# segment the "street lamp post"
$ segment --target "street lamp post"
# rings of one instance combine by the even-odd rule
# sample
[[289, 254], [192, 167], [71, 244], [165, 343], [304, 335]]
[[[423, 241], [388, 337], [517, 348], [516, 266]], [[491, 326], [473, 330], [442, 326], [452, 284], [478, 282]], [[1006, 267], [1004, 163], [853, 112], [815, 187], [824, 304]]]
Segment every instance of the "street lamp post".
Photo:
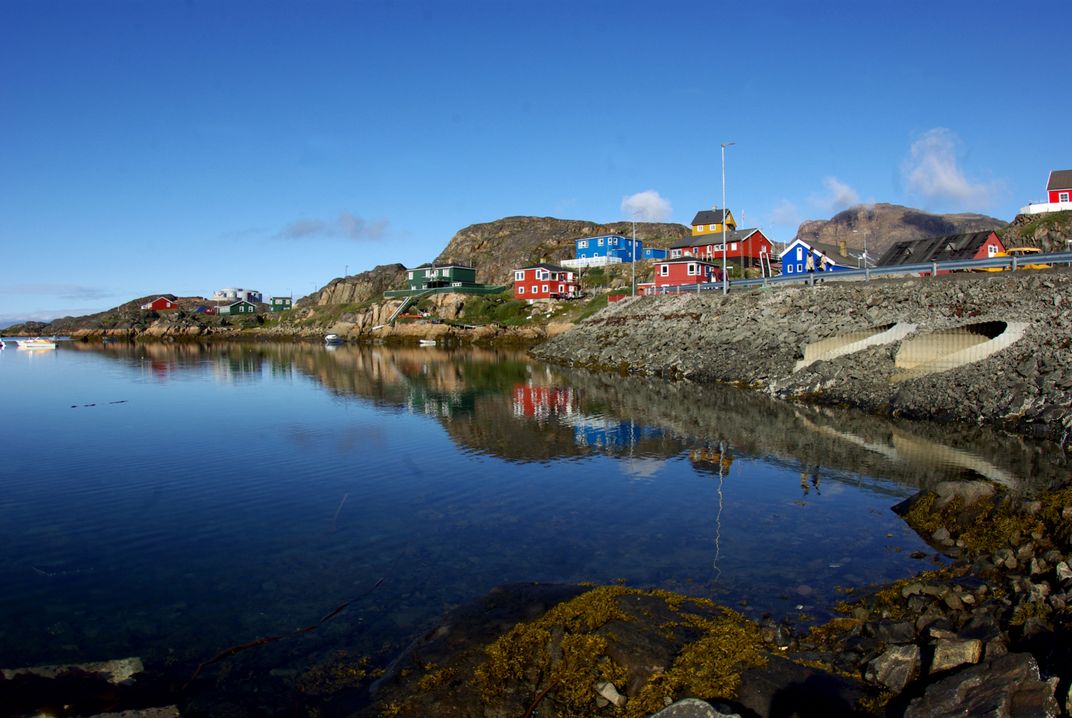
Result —
[[727, 218], [726, 199], [725, 164], [725, 149], [729, 146], [736, 144], [735, 142], [721, 143], [722, 175], [722, 209], [723, 213], [722, 222], [722, 248], [723, 260], [722, 264], [723, 274], [723, 294], [728, 293], [727, 258], [726, 231], [726, 222]]

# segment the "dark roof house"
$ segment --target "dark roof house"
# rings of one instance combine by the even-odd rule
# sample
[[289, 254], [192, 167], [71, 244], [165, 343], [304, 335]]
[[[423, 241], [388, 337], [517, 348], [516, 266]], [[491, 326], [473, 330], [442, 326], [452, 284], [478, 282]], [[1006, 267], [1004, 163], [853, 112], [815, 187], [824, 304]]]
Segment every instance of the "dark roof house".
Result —
[[[725, 211], [722, 209], [717, 209], [715, 210], [705, 210], [697, 212], [691, 224], [694, 226], [708, 224], [722, 224]], [[730, 224], [733, 224], [732, 212], [729, 212]]]
[[1051, 170], [1047, 186], [1047, 191], [1066, 189], [1072, 188], [1072, 170]]
[[965, 260], [978, 258], [980, 252], [993, 238], [1003, 250], [999, 237], [992, 230], [944, 236], [895, 243], [878, 259], [877, 266], [907, 265], [928, 262], [941, 262], [957, 260]]

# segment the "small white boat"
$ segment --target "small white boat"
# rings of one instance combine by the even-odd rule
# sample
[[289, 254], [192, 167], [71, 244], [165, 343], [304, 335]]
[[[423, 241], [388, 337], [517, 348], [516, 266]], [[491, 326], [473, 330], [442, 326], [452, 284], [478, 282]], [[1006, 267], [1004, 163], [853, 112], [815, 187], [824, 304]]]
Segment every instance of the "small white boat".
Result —
[[419, 346], [429, 347], [436, 346], [437, 342], [433, 339], [419, 339]]
[[56, 349], [56, 343], [51, 339], [47, 339], [40, 337], [29, 339], [17, 340], [18, 349]]
[[327, 334], [324, 340], [326, 345], [340, 345], [344, 343], [344, 340], [336, 334]]

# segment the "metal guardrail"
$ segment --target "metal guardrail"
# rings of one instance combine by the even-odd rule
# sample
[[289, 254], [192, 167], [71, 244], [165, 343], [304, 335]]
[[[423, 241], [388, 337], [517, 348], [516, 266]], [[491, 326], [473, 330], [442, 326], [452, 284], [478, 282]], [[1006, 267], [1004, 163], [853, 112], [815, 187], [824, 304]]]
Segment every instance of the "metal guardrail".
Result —
[[[780, 284], [810, 284], [823, 280], [861, 279], [868, 280], [873, 278], [908, 275], [935, 276], [940, 273], [955, 271], [996, 269], [1016, 271], [1025, 265], [1043, 264], [1072, 266], [1072, 251], [1030, 255], [1026, 257], [1013, 256], [973, 260], [958, 260], [942, 262], [930, 262], [905, 265], [892, 265], [853, 269], [839, 269], [826, 272], [816, 271], [812, 273], [786, 274], [771, 277], [729, 280], [729, 288], [763, 287]], [[683, 294], [723, 290], [723, 282], [715, 282], [664, 287], [651, 291], [648, 295]]]

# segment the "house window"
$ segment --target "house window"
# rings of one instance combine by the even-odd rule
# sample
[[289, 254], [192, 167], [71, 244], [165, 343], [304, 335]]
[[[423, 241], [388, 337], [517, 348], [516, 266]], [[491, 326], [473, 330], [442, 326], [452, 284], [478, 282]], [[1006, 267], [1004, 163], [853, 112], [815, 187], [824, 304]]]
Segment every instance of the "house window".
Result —
[[412, 280], [414, 278], [414, 274], [411, 270], [409, 273], [408, 271], [408, 279]]
[[1058, 198], [1060, 202], [1069, 202], [1070, 193], [1068, 192], [1060, 192]]
[[730, 244], [731, 251], [736, 251], [738, 247], [738, 242], [734, 242]]
[[669, 264], [660, 264], [660, 276], [664, 276], [664, 277], [669, 275]]
[[519, 286], [518, 290], [518, 294], [522, 296], [525, 292], [525, 287], [523, 286]]
[[798, 261], [803, 259], [803, 248], [801, 247], [797, 247], [796, 252], [796, 258]]
[[545, 284], [543, 285], [542, 286], [542, 291], [543, 293], [547, 293], [549, 291], [548, 287], [549, 286]]
[[697, 265], [693, 263], [689, 263], [687, 266], [687, 275], [692, 276], [696, 275], [697, 271]]
[[717, 231], [720, 225], [716, 224], [710, 224], [709, 226], [709, 230], [712, 231]]
[[578, 243], [578, 248], [583, 249], [587, 248], [588, 246], [588, 241], [586, 240], [580, 240]]
[[538, 293], [538, 286], [536, 285], [532, 285], [531, 290], [532, 293]]
[[787, 274], [792, 274], [794, 271], [794, 265], [790, 264], [786, 266]]
[[988, 258], [994, 257], [998, 250], [996, 246], [990, 243], [987, 247]]
[[515, 274], [515, 281], [523, 281], [524, 277], [524, 272], [522, 271], [516, 271]]

